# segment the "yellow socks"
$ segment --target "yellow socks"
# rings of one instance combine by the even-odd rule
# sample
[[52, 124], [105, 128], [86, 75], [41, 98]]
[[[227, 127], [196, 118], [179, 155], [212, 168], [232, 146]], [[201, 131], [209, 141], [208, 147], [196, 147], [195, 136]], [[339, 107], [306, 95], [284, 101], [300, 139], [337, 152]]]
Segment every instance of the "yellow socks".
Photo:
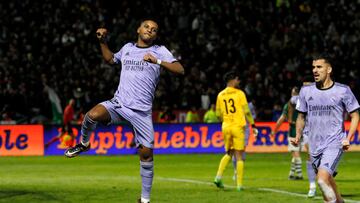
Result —
[[242, 160], [238, 160], [240, 161], [237, 161], [237, 169], [236, 167], [237, 173], [237, 186], [238, 188], [243, 186], [243, 178], [244, 166], [244, 162]]
[[232, 157], [227, 154], [225, 154], [221, 160], [219, 166], [216, 177], [217, 179], [221, 179], [221, 178], [226, 167], [231, 159], [231, 158]]

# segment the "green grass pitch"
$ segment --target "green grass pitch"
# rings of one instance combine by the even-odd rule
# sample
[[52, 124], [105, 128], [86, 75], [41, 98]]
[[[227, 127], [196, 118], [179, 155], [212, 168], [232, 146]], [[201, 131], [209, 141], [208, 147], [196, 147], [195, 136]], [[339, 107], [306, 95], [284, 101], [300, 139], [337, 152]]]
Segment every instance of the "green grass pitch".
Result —
[[[114, 202], [135, 203], [140, 194], [139, 160], [137, 156], [82, 156], [70, 159], [60, 156], [34, 157], [0, 157], [0, 202], [28, 202]], [[308, 187], [305, 164], [303, 163], [304, 180], [292, 181], [287, 179], [288, 172], [290, 165], [290, 154], [283, 153], [281, 154], [247, 154], [244, 179], [245, 190], [240, 192], [235, 191], [235, 184], [232, 180], [233, 167], [229, 165], [224, 175], [225, 190], [219, 190], [212, 183], [220, 160], [222, 155], [218, 154], [166, 155], [155, 155], [155, 173], [151, 203], [171, 202], [176, 203], [220, 203], [245, 202], [268, 203], [313, 202], [322, 202], [319, 189], [315, 199], [306, 199]], [[339, 188], [346, 202], [360, 202], [360, 152], [347, 152], [343, 157], [338, 169], [339, 173], [336, 179]]]

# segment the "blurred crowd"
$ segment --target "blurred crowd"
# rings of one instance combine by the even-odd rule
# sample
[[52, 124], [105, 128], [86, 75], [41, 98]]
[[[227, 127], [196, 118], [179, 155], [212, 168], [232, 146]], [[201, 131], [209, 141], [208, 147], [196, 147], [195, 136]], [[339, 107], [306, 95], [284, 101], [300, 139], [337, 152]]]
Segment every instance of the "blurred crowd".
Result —
[[257, 120], [276, 120], [282, 105], [289, 99], [292, 86], [300, 84], [303, 78], [311, 74], [311, 55], [327, 50], [336, 58], [335, 73], [335, 81], [349, 84], [359, 100], [360, 79], [358, 70], [360, 45], [360, 0], [329, 0], [325, 1], [295, 0], [277, 0], [267, 1], [259, 0], [239, 1], [231, 0], [227, 1], [207, 0], [192, 1], [152, 0], [147, 1], [133, 0], [112, 1], [98, 0], [42, 0], [38, 1], [22, 0], [0, 1], [0, 120], [4, 123], [34, 123], [53, 122], [56, 110], [63, 109], [70, 99], [76, 99], [75, 110], [81, 114], [99, 102], [112, 98], [118, 84], [120, 67], [107, 65], [102, 59], [100, 49], [94, 33], [98, 27], [106, 27], [109, 31], [109, 46], [116, 53], [127, 41], [136, 40], [136, 29], [142, 19], [149, 18], [157, 19], [160, 25], [159, 42], [167, 46], [185, 67], [185, 76], [178, 77], [164, 71], [158, 86], [154, 103], [154, 111], [165, 108], [186, 110], [195, 109], [208, 109], [215, 101], [217, 93], [225, 87], [222, 77], [226, 71], [237, 70], [241, 76], [241, 87], [256, 107]]

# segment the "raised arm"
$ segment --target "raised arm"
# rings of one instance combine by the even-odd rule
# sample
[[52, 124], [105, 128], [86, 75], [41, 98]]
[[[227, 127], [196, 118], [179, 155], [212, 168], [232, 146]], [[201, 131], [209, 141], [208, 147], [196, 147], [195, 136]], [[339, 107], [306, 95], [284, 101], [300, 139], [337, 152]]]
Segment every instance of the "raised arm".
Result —
[[351, 113], [350, 112], [351, 120], [350, 126], [348, 134], [344, 140], [342, 140], [343, 149], [346, 150], [350, 147], [350, 140], [354, 134], [358, 126], [359, 120], [359, 112], [357, 111], [355, 111]]
[[102, 55], [105, 61], [110, 64], [114, 64], [113, 57], [114, 56], [113, 52], [111, 52], [107, 44], [105, 39], [107, 34], [107, 30], [104, 28], [98, 28], [96, 32], [97, 37], [100, 43], [100, 47], [101, 49]]

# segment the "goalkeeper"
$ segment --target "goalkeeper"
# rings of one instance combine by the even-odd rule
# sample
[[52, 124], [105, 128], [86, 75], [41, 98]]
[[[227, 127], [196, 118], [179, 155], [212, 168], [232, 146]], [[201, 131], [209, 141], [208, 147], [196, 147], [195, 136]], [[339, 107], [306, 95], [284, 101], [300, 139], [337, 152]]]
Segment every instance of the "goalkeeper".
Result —
[[225, 149], [226, 153], [221, 160], [219, 166], [214, 182], [218, 188], [224, 188], [222, 181], [222, 174], [234, 154], [237, 161], [236, 167], [237, 173], [237, 190], [240, 191], [243, 189], [243, 179], [244, 163], [242, 159], [242, 156], [244, 152], [245, 144], [245, 132], [246, 118], [252, 126], [254, 134], [257, 134], [257, 130], [254, 124], [254, 120], [249, 109], [248, 103], [244, 92], [237, 88], [240, 82], [238, 75], [234, 72], [229, 72], [225, 74], [224, 79], [228, 86], [217, 95], [216, 110], [217, 115], [222, 121], [222, 129]]

